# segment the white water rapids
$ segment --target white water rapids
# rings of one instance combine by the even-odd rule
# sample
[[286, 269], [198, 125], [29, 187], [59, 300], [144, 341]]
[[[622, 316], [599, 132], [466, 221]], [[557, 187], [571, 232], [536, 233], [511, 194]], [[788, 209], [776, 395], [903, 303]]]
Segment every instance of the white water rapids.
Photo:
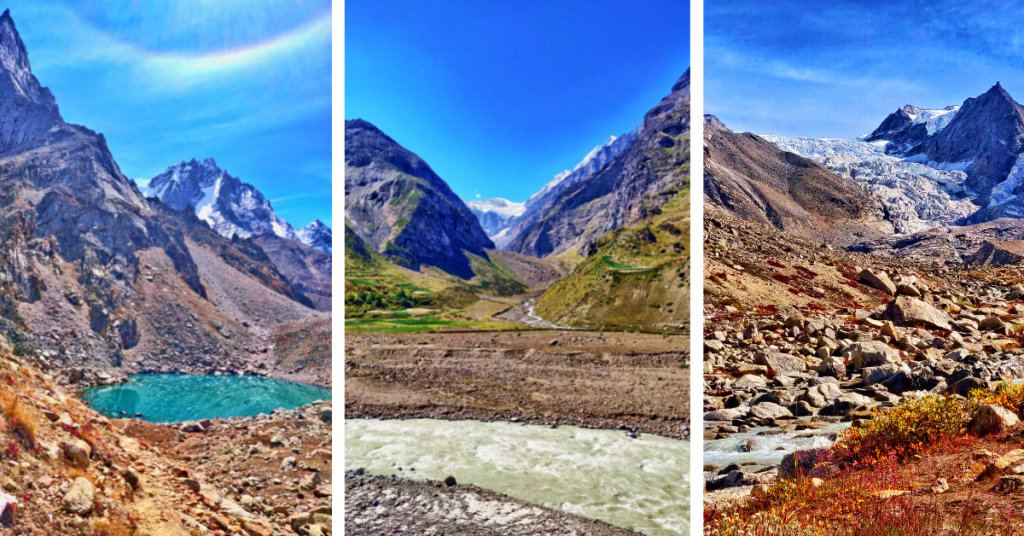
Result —
[[426, 419], [398, 420], [345, 420], [345, 470], [363, 469], [374, 475], [395, 475], [416, 480], [455, 477], [460, 484], [472, 484], [526, 501], [654, 536], [687, 534], [689, 529], [689, 442], [647, 435], [632, 440], [622, 431], [595, 430], [564, 426], [558, 428], [502, 422], [450, 421]]

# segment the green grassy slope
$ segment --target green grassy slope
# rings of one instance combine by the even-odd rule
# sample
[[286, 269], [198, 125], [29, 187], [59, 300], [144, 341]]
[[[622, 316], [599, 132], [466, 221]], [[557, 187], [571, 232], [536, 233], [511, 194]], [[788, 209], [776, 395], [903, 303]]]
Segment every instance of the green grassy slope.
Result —
[[670, 199], [645, 219], [607, 234], [599, 243], [597, 251], [575, 268], [571, 273], [552, 285], [539, 300], [536, 311], [541, 317], [562, 325], [611, 329], [664, 329], [668, 331], [683, 331], [689, 323], [690, 267], [690, 183], [686, 183], [661, 193]]

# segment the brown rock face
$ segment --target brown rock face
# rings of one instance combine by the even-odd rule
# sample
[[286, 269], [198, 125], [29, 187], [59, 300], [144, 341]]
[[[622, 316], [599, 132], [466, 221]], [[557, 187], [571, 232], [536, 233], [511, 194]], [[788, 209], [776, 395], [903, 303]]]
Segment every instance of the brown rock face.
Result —
[[900, 295], [894, 300], [890, 302], [884, 313], [885, 318], [901, 326], [913, 326], [922, 325], [936, 329], [951, 330], [948, 317], [943, 312], [928, 304], [913, 297]]
[[968, 264], [979, 265], [993, 266], [1016, 265], [1024, 263], [1024, 241], [1018, 240], [1011, 241], [985, 241], [976, 253], [968, 259]]

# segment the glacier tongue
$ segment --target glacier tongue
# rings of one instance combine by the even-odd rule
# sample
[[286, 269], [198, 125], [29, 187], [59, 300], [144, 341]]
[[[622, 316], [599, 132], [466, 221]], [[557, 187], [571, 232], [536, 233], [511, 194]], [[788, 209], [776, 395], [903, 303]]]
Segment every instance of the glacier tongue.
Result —
[[948, 225], [975, 212], [979, 207], [970, 199], [964, 184], [968, 175], [959, 169], [943, 170], [884, 154], [885, 142], [870, 142], [833, 138], [786, 137], [766, 135], [762, 137], [780, 148], [814, 160], [825, 167], [862, 185], [880, 201], [886, 210], [886, 219], [890, 221], [898, 234], [909, 234], [940, 225]]

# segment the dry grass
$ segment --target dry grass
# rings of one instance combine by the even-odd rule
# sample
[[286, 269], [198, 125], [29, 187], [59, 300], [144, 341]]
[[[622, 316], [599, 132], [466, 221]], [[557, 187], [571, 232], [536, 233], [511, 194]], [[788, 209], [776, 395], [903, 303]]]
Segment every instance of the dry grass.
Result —
[[64, 473], [69, 479], [73, 480], [80, 477], [90, 481], [95, 486], [101, 489], [104, 487], [98, 480], [96, 476], [86, 471], [74, 466], [70, 466], [65, 469]]
[[123, 522], [116, 520], [101, 519], [94, 524], [92, 531], [92, 536], [132, 536], [135, 532], [133, 528]]
[[9, 390], [5, 390], [0, 396], [0, 408], [9, 427], [20, 439], [32, 447], [36, 446], [37, 431], [37, 427], [36, 423], [28, 414], [25, 408], [21, 403], [21, 396], [16, 392]]

